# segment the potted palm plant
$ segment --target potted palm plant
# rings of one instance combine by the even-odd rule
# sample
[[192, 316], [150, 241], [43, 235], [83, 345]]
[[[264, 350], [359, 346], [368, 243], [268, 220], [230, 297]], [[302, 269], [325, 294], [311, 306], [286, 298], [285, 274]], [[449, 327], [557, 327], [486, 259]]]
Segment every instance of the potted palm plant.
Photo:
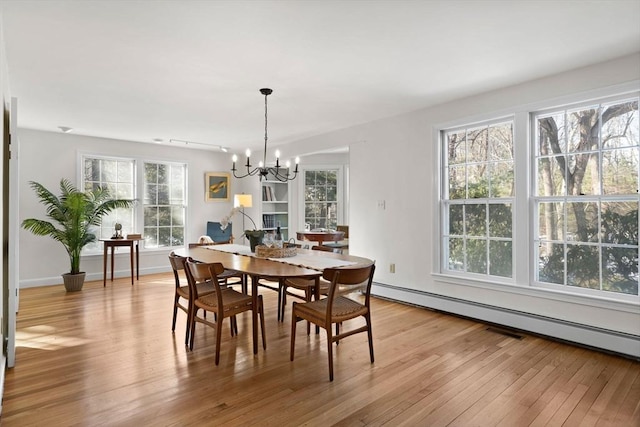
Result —
[[96, 240], [96, 236], [93, 232], [93, 227], [99, 226], [102, 218], [115, 209], [132, 207], [134, 200], [118, 199], [113, 199], [106, 188], [99, 187], [83, 193], [65, 179], [61, 179], [60, 184], [60, 193], [58, 197], [39, 183], [31, 181], [30, 186], [35, 192], [39, 200], [46, 208], [47, 216], [50, 221], [31, 218], [25, 219], [22, 223], [22, 227], [36, 235], [43, 236], [49, 236], [63, 245], [69, 255], [70, 265], [70, 272], [62, 275], [66, 291], [78, 291], [82, 289], [86, 273], [80, 271], [80, 258], [81, 250], [88, 244]]

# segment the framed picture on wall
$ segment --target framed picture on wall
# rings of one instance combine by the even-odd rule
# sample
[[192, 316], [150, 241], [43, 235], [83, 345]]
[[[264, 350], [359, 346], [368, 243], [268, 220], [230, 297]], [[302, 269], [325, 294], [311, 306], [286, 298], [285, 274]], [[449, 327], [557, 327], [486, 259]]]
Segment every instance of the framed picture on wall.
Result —
[[205, 173], [205, 201], [229, 201], [229, 194], [230, 173], [210, 172]]

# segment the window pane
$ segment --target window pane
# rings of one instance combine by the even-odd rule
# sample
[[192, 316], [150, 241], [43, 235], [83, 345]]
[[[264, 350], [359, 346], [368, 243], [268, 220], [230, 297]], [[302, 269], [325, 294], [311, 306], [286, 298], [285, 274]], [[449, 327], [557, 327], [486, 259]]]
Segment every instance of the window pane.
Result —
[[474, 273], [487, 274], [487, 241], [482, 239], [467, 239], [467, 258], [468, 266], [467, 271]]
[[133, 168], [134, 164], [130, 161], [118, 161], [117, 166], [118, 182], [125, 183], [133, 183]]
[[449, 186], [449, 199], [461, 199], [466, 197], [465, 180], [465, 169], [467, 169], [463, 166], [461, 167], [455, 167], [449, 168], [449, 174], [448, 178]]
[[507, 277], [512, 277], [512, 241], [490, 241], [490, 269], [489, 274], [496, 276]]
[[449, 270], [458, 271], [464, 271], [464, 240], [460, 238], [449, 238], [448, 241], [448, 266]]
[[514, 197], [514, 179], [513, 162], [499, 162], [501, 163], [496, 163], [491, 166], [491, 180], [490, 197]]
[[172, 246], [180, 246], [184, 245], [184, 228], [182, 227], [172, 227], [171, 230], [172, 235], [172, 239], [171, 242]]
[[640, 122], [638, 112], [638, 102], [636, 100], [617, 104], [607, 105], [603, 106], [603, 114], [604, 122], [602, 125], [602, 144], [603, 148], [614, 148], [635, 146], [639, 145], [638, 136], [640, 132]]
[[165, 205], [169, 204], [169, 186], [167, 185], [158, 185], [157, 188], [157, 193], [158, 197], [157, 202], [158, 205]]
[[600, 194], [599, 181], [599, 174], [598, 169], [599, 163], [598, 159], [599, 157], [598, 153], [591, 152], [567, 156], [568, 164], [568, 174], [571, 179], [566, 179], [568, 195], [578, 196], [585, 195]]
[[117, 167], [118, 161], [104, 160], [102, 162], [102, 175], [101, 180], [104, 182], [114, 183], [117, 182]]
[[146, 205], [158, 205], [157, 185], [153, 184], [148, 184], [145, 186], [144, 203]]
[[462, 236], [464, 234], [463, 221], [463, 205], [449, 205], [449, 213], [448, 217], [449, 221], [449, 234]]
[[506, 123], [489, 127], [489, 144], [490, 154], [489, 159], [494, 161], [499, 160], [513, 160], [513, 154], [512, 123]]
[[539, 267], [538, 274], [538, 281], [559, 284], [564, 284], [564, 271], [565, 267], [564, 262], [564, 244], [547, 243], [540, 245], [538, 256]]
[[566, 227], [567, 231], [566, 240], [580, 242], [598, 242], [598, 207], [596, 203], [590, 202], [572, 202], [567, 204], [567, 222]]
[[171, 228], [169, 227], [159, 227], [158, 230], [158, 247], [168, 247], [172, 245], [171, 236]]
[[466, 231], [467, 235], [472, 236], [486, 236], [486, 205], [482, 204], [470, 204], [465, 206], [465, 211]]
[[477, 165], [467, 165], [468, 175], [467, 180], [468, 182], [468, 198], [483, 198], [488, 197], [489, 193], [488, 191], [487, 164], [483, 164]]
[[488, 159], [488, 129], [485, 127], [482, 128], [469, 130], [467, 136], [467, 163], [474, 162], [486, 162]]
[[466, 148], [465, 144], [466, 138], [466, 132], [462, 131], [458, 132], [447, 133], [447, 142], [448, 164], [453, 164], [464, 163], [466, 160], [466, 154], [465, 156]]
[[144, 167], [145, 169], [145, 182], [150, 183], [156, 184], [158, 181], [157, 165], [152, 163], [145, 163]]
[[169, 174], [168, 170], [169, 166], [164, 164], [158, 164], [157, 167], [157, 180], [158, 184], [169, 184]]
[[175, 226], [183, 226], [184, 224], [184, 208], [183, 208], [179, 206], [173, 206], [171, 209], [172, 220], [172, 224]]
[[590, 150], [597, 147], [598, 141], [597, 130], [595, 133], [593, 127], [597, 126], [599, 118], [599, 107], [592, 107], [567, 112], [567, 122], [568, 142], [569, 152], [574, 152]]
[[603, 290], [634, 295], [638, 295], [638, 248], [628, 248], [612, 247], [604, 246], [603, 251], [602, 271], [603, 277]]
[[167, 206], [163, 207], [159, 207], [157, 210], [158, 214], [158, 225], [161, 226], [170, 226], [172, 222], [171, 219], [171, 207], [165, 207]]
[[565, 124], [564, 112], [550, 115], [538, 117], [538, 155], [543, 156], [565, 153], [566, 151]]
[[567, 285], [593, 289], [600, 289], [600, 267], [598, 246], [593, 245], [567, 245]]
[[144, 210], [144, 226], [146, 227], [157, 226], [158, 224], [158, 208], [156, 207], [145, 207]]
[[564, 203], [539, 203], [539, 222], [538, 227], [540, 240], [556, 240], [564, 238]]
[[638, 201], [633, 201], [623, 202], [602, 202], [601, 224], [602, 242], [607, 243], [638, 246]]
[[565, 195], [565, 180], [564, 176], [565, 172], [564, 166], [565, 162], [565, 156], [561, 157], [547, 157], [538, 159], [538, 174], [537, 178], [538, 182], [538, 194], [542, 196], [548, 196]]
[[604, 194], [637, 194], [639, 187], [638, 180], [639, 166], [639, 148], [630, 148], [628, 149], [622, 149], [608, 150], [603, 152], [603, 161], [602, 172], [603, 190]]
[[492, 237], [501, 237], [512, 238], [512, 208], [511, 204], [489, 204], [489, 235]]

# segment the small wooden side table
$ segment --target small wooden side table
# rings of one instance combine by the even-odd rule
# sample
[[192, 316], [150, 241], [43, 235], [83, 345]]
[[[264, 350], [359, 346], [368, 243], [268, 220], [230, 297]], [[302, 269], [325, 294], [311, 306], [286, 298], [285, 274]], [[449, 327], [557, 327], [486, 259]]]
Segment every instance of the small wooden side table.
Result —
[[104, 243], [103, 262], [103, 287], [106, 286], [108, 248], [111, 248], [111, 281], [113, 281], [114, 271], [114, 253], [116, 247], [128, 246], [130, 249], [131, 277], [131, 284], [134, 285], [134, 242], [135, 244], [135, 256], [136, 276], [136, 280], [139, 280], [139, 242], [141, 239], [141, 235], [133, 235], [135, 236], [128, 235], [127, 238], [115, 239], [110, 238], [108, 239], [99, 239]]

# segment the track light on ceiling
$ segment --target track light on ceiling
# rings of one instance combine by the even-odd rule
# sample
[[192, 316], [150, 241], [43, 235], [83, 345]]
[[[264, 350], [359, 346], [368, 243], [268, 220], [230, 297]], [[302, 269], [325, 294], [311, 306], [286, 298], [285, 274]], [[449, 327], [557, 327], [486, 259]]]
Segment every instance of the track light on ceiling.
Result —
[[252, 169], [250, 161], [251, 150], [246, 149], [246, 163], [247, 173], [243, 175], [237, 175], [236, 163], [239, 158], [234, 154], [232, 158], [233, 163], [232, 170], [234, 177], [239, 178], [243, 178], [249, 176], [260, 175], [260, 180], [265, 179], [275, 179], [284, 182], [295, 179], [298, 173], [299, 156], [295, 160], [295, 169], [291, 175], [289, 172], [291, 162], [287, 161], [284, 168], [280, 166], [279, 160], [280, 154], [279, 150], [274, 151], [276, 159], [275, 166], [271, 167], [266, 165], [267, 147], [268, 136], [267, 133], [268, 117], [267, 98], [273, 91], [267, 87], [259, 90], [265, 96], [265, 127], [263, 160], [259, 162], [258, 167]]

